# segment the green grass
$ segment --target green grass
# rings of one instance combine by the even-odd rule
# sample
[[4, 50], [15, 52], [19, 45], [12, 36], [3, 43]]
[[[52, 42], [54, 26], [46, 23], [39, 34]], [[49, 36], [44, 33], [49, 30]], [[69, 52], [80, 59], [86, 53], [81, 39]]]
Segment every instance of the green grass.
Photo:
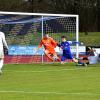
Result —
[[86, 46], [100, 46], [100, 32], [88, 32], [88, 34], [86, 36], [84, 32], [82, 33], [81, 31], [79, 35], [79, 40], [83, 42]]
[[70, 64], [61, 65], [59, 64], [41, 64], [19, 65], [5, 65], [3, 69], [3, 73], [0, 77], [0, 100], [100, 100], [100, 64], [94, 65], [90, 65], [87, 67], [82, 67], [76, 66], [72, 63]]

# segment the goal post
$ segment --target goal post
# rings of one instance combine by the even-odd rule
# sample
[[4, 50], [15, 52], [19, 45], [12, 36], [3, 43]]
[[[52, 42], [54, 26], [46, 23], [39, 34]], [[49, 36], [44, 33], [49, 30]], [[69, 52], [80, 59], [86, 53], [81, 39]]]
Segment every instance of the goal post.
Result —
[[[79, 16], [77, 14], [76, 21], [76, 41], [79, 42]], [[76, 58], [79, 58], [79, 49], [78, 51], [79, 46], [80, 45], [76, 44]]]
[[[13, 12], [6, 12], [0, 11], [0, 31], [4, 32], [6, 36], [7, 41], [9, 46], [9, 55], [7, 55], [14, 58], [11, 61], [11, 63], [18, 63], [23, 63], [23, 60], [25, 59], [27, 64], [27, 58], [29, 61], [29, 63], [42, 62], [48, 62], [48, 61], [43, 52], [43, 48], [40, 49], [37, 55], [34, 55], [36, 48], [39, 42], [44, 35], [46, 33], [47, 33], [58, 42], [61, 42], [61, 36], [64, 35], [68, 38], [66, 39], [70, 41], [75, 41], [79, 42], [79, 17], [78, 15], [62, 14], [54, 14], [36, 13], [31, 13]], [[79, 53], [78, 51], [79, 45], [77, 44], [75, 44], [76, 51], [73, 53], [75, 53], [75, 57], [77, 58], [79, 57]], [[21, 58], [25, 57], [22, 59]]]

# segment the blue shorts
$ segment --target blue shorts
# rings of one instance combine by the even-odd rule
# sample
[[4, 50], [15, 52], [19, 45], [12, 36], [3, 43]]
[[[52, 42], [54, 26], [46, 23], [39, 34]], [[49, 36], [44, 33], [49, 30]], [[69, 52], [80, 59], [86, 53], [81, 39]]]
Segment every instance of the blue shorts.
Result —
[[71, 54], [65, 54], [61, 57], [61, 61], [65, 61], [67, 59], [73, 59], [73, 55]]

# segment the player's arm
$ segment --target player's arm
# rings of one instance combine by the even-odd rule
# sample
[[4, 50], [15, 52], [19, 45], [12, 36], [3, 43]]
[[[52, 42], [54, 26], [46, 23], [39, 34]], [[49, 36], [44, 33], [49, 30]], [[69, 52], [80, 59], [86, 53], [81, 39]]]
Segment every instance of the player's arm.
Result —
[[70, 45], [71, 44], [76, 44], [83, 45], [83, 43], [82, 42], [72, 41], [68, 41]]
[[63, 48], [63, 47], [62, 43], [58, 43], [57, 46], [61, 48]]
[[36, 55], [38, 51], [42, 46], [43, 45], [42, 40], [41, 40], [37, 48], [36, 49], [35, 53]]
[[83, 45], [83, 42], [72, 41], [72, 44], [76, 44]]
[[42, 40], [41, 40], [38, 46], [38, 49], [42, 47], [43, 43], [42, 44]]
[[51, 37], [51, 43], [52, 43], [54, 47], [56, 47], [58, 43], [53, 39]]

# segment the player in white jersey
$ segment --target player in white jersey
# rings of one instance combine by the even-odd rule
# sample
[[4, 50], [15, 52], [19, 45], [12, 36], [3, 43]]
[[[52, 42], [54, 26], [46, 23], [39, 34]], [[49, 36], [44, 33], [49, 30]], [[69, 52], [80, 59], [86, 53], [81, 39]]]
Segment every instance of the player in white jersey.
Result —
[[88, 49], [87, 53], [88, 57], [84, 57], [83, 60], [88, 64], [94, 64], [98, 63], [99, 59], [99, 53], [94, 49], [90, 47], [88, 47]]
[[2, 73], [2, 69], [4, 60], [4, 46], [7, 50], [8, 48], [7, 43], [5, 39], [5, 34], [2, 32], [0, 32], [0, 75]]
[[89, 64], [96, 64], [97, 63], [99, 59], [99, 55], [96, 51], [96, 50], [91, 48], [92, 52], [93, 50], [94, 55], [90, 55], [88, 58], [89, 62]]

